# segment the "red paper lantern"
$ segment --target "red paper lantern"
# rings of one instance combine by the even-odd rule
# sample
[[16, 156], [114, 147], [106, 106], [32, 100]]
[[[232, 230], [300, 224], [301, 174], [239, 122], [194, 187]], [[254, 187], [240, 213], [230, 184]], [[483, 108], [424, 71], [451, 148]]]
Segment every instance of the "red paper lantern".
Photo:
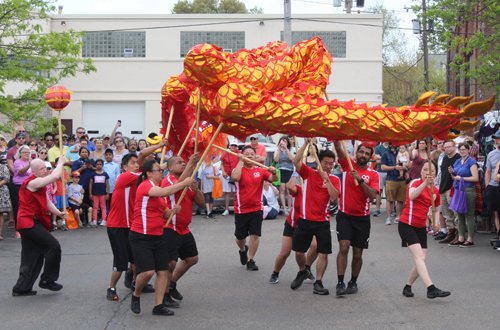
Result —
[[46, 97], [46, 103], [52, 108], [56, 111], [62, 111], [71, 101], [71, 96], [72, 92], [68, 90], [63, 86], [54, 86], [45, 91]]

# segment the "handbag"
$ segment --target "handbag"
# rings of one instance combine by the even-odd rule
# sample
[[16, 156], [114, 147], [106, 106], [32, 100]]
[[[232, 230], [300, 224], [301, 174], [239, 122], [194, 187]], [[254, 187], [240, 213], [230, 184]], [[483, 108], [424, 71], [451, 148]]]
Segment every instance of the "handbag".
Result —
[[276, 175], [278, 176], [278, 180], [274, 182], [272, 182], [273, 185], [280, 186], [281, 184], [281, 175], [280, 170], [276, 167], [279, 167], [279, 162], [276, 163], [273, 159], [271, 166], [276, 168]]
[[[466, 164], [468, 160], [471, 157], [469, 156], [460, 167], [457, 172], [457, 176], [458, 175], [460, 171], [464, 164]], [[452, 184], [452, 188], [451, 186], [449, 196], [452, 197], [453, 197], [454, 191], [454, 187]]]
[[466, 214], [467, 212], [467, 207], [466, 196], [464, 180], [463, 176], [460, 180], [459, 187], [457, 190], [455, 190], [452, 198], [449, 205], [449, 209], [450, 209], [460, 214]]
[[74, 213], [72, 209], [68, 209], [67, 212], [68, 212], [68, 216], [66, 220], [66, 224], [68, 229], [78, 229], [79, 227], [78, 223], [76, 220]]
[[234, 185], [235, 183], [231, 176], [232, 170], [231, 164], [230, 161], [229, 153], [227, 153], [228, 160], [230, 168], [231, 173], [229, 173], [229, 177], [228, 182], [229, 184], [233, 184]]
[[[215, 199], [222, 197], [223, 193], [222, 188], [222, 184], [220, 178], [216, 178], [218, 179], [214, 179], [214, 183], [212, 191], [212, 198]], [[216, 171], [215, 166], [213, 166], [214, 176]]]

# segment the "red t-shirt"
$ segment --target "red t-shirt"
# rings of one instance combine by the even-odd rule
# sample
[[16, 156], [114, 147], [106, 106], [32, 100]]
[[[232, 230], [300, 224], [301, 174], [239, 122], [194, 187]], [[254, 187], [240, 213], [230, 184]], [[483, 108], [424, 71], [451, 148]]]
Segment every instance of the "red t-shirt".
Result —
[[39, 189], [38, 191], [34, 192], [29, 191], [26, 187], [28, 183], [36, 178], [36, 176], [32, 175], [26, 179], [21, 186], [19, 193], [19, 206], [17, 218], [17, 230], [22, 229], [28, 229], [34, 227], [34, 217], [36, 216], [39, 221], [48, 231], [52, 231], [52, 225], [49, 214], [48, 216], [47, 199], [48, 199], [45, 188]]
[[243, 168], [242, 167], [240, 180], [235, 182], [235, 189], [234, 212], [239, 214], [259, 211], [263, 210], [262, 193], [264, 180], [267, 180], [271, 177], [271, 173], [262, 168], [256, 166], [251, 169]]
[[288, 223], [292, 228], [296, 228], [297, 226], [297, 221], [299, 217], [302, 194], [302, 187], [299, 185], [295, 185], [296, 190], [295, 194], [291, 195], [292, 197], [292, 203], [293, 207], [288, 215], [286, 220]]
[[149, 192], [152, 187], [157, 186], [150, 180], [145, 180], [138, 186], [136, 193], [134, 216], [131, 227], [131, 231], [146, 235], [153, 235], [158, 236], [163, 234], [164, 225], [167, 221], [162, 217], [167, 205], [164, 197], [153, 197], [149, 196]]
[[[430, 188], [427, 186], [418, 197], [411, 201], [409, 197], [409, 192], [410, 188], [418, 188], [422, 183], [422, 178], [412, 180], [408, 186], [406, 197], [406, 201], [405, 206], [399, 221], [410, 225], [414, 227], [421, 228], [426, 227], [427, 216], [429, 209], [432, 205], [431, 200]], [[435, 207], [435, 212], [440, 205], [440, 196], [438, 188], [435, 186], [433, 186], [434, 193]]]
[[[193, 203], [196, 193], [189, 187], [180, 205], [181, 207], [181, 212], [174, 214], [170, 223], [168, 227], [172, 229], [181, 235], [184, 235], [190, 232], [189, 226], [192, 220], [192, 215]], [[182, 194], [183, 190], [181, 190], [176, 193], [172, 195], [166, 197], [166, 202], [168, 207], [172, 209], [179, 199]], [[161, 183], [161, 188], [171, 186], [176, 183], [178, 179], [171, 175], [169, 175], [163, 179]]]
[[[304, 184], [304, 188], [302, 196], [300, 213], [300, 217], [306, 220], [315, 221], [330, 221], [329, 206], [330, 206], [331, 198], [328, 192], [327, 184], [323, 179], [317, 170], [314, 170], [302, 163], [301, 169], [297, 173], [303, 178]], [[335, 176], [329, 173], [329, 178], [335, 189], [340, 192], [340, 180]]]
[[[17, 144], [12, 147], [8, 149], [6, 157], [6, 160], [12, 160], [12, 162], [16, 161], [14, 157], [19, 147], [18, 148]], [[9, 170], [9, 173], [12, 178], [14, 176], [13, 172]]]
[[[62, 196], [62, 182], [60, 176], [56, 182], [57, 184], [57, 190], [54, 196]], [[68, 181], [68, 174], [66, 170], [64, 170], [64, 174], [65, 182], [66, 184]], [[65, 189], [65, 194], [67, 197], [67, 189]], [[51, 173], [53, 172], [52, 170]]]
[[[350, 169], [347, 158], [346, 156], [340, 163], [343, 171], [342, 188], [342, 192], [339, 203], [339, 210], [344, 213], [353, 216], [365, 216], [370, 214], [370, 199], [363, 191], [361, 185], [356, 186], [355, 181], [350, 174]], [[353, 169], [357, 171], [362, 179], [372, 188], [377, 190], [380, 194], [379, 185], [379, 176], [376, 171], [369, 167], [364, 170], [360, 170], [355, 162], [351, 159]]]
[[127, 172], [119, 175], [115, 184], [115, 186], [110, 207], [110, 211], [107, 218], [107, 227], [118, 228], [130, 228], [134, 212], [136, 190], [137, 188], [136, 184], [139, 174], [141, 173]]
[[[238, 159], [236, 156], [226, 153], [220, 159], [224, 167], [224, 170], [226, 174], [231, 175], [232, 171], [233, 170], [234, 170], [238, 163]], [[241, 151], [237, 150], [236, 153], [241, 153]]]

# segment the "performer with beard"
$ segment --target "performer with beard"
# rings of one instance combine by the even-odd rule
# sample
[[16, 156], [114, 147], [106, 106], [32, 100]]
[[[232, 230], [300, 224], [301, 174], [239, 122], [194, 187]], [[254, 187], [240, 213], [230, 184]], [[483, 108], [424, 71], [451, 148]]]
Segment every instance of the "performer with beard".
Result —
[[[339, 252], [337, 258], [337, 263], [338, 283], [336, 287], [336, 295], [353, 294], [358, 291], [357, 285], [357, 281], [362, 265], [362, 255], [363, 249], [367, 249], [370, 235], [370, 208], [371, 200], [375, 198], [380, 193], [379, 186], [379, 174], [367, 165], [370, 160], [373, 153], [373, 148], [364, 146], [362, 144], [358, 146], [355, 160], [351, 160], [353, 170], [350, 169], [348, 161], [342, 147], [341, 142], [335, 142], [335, 148], [338, 155], [339, 162], [342, 167], [343, 175], [340, 200], [339, 203], [339, 211], [336, 217], [337, 223], [337, 236], [339, 244]], [[347, 265], [349, 246], [353, 247], [353, 256], [351, 265], [352, 269], [352, 276], [347, 288], [344, 283], [344, 276]], [[356, 187], [354, 179], [359, 183]]]

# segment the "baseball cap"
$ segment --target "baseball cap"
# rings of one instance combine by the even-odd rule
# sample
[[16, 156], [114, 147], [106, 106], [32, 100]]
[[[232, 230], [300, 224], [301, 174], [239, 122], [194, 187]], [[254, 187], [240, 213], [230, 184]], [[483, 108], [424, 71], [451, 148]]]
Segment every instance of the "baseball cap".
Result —
[[500, 138], [500, 130], [499, 130], [492, 136], [495, 138]]
[[19, 137], [23, 137], [24, 139], [25, 135], [25, 134], [21, 132], [20, 132], [16, 134], [15, 139], [17, 139]]
[[258, 139], [258, 134], [253, 134], [249, 136], [249, 139], [254, 138]]
[[238, 141], [236, 140], [232, 140], [230, 143], [230, 145], [238, 145]]
[[71, 176], [74, 178], [75, 177], [80, 177], [80, 173], [76, 171], [74, 172], [73, 172]]
[[0, 133], [0, 138], [5, 139], [3, 135], [1, 134]]
[[102, 137], [102, 139], [109, 138], [111, 137], [107, 134], [103, 134]]
[[45, 167], [48, 169], [52, 169], [52, 166], [50, 162], [46, 161], [43, 163], [45, 163]]

